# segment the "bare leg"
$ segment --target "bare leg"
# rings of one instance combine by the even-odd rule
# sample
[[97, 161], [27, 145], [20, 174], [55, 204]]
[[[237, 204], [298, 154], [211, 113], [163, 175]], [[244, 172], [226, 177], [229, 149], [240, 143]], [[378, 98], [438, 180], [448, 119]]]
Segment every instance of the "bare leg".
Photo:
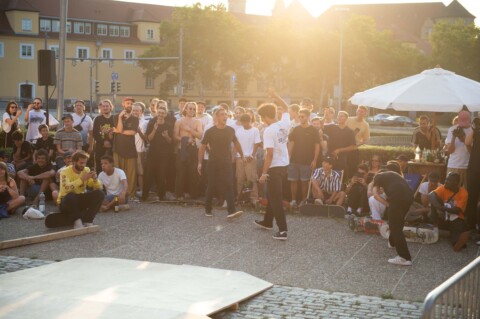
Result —
[[301, 181], [302, 189], [302, 200], [303, 200], [307, 199], [308, 193], [308, 189], [309, 181]]
[[291, 201], [296, 200], [298, 188], [298, 181], [290, 181], [291, 195]]
[[8, 202], [7, 211], [11, 214], [15, 213], [15, 209], [25, 204], [25, 196], [18, 196], [17, 198], [13, 199]]

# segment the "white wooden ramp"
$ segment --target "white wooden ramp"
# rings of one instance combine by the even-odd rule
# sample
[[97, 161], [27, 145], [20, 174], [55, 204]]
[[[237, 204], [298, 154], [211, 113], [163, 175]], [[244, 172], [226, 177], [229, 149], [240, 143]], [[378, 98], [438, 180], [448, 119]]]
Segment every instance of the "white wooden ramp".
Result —
[[50, 319], [54, 318], [83, 319], [111, 318], [120, 319], [126, 318], [199, 319], [227, 308], [270, 288], [272, 284], [242, 272], [184, 265], [174, 265], [109, 258], [78, 258], [7, 274], [0, 275], [0, 318], [23, 318]]

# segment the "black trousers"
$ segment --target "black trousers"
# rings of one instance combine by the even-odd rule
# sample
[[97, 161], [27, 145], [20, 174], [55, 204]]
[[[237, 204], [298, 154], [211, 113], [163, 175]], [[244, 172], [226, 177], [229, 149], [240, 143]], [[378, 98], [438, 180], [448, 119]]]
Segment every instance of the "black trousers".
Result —
[[197, 160], [196, 156], [190, 156], [184, 160], [179, 153], [177, 156], [176, 169], [176, 177], [175, 192], [177, 197], [183, 197], [184, 193], [188, 192], [191, 197], [194, 198], [198, 197], [198, 189], [199, 177], [197, 169]]
[[352, 209], [354, 213], [359, 207], [360, 209], [361, 207], [363, 215], [369, 211], [369, 207], [367, 193], [367, 188], [364, 184], [356, 183], [352, 185], [352, 186], [349, 193], [348, 194], [348, 206], [352, 208]]
[[467, 226], [469, 230], [475, 229], [476, 225], [478, 227], [478, 231], [480, 234], [480, 219], [478, 215], [477, 208], [479, 198], [480, 194], [480, 171], [475, 172], [467, 169], [467, 182], [468, 196], [467, 205], [465, 213], [466, 213], [466, 218]]
[[157, 187], [157, 194], [160, 200], [164, 197], [166, 190], [166, 180], [168, 164], [168, 157], [158, 157], [148, 152], [147, 156], [144, 178], [142, 197], [142, 199], [147, 199], [153, 182], [155, 182]]
[[267, 180], [267, 199], [268, 201], [263, 223], [266, 225], [273, 225], [273, 220], [275, 220], [280, 232], [287, 231], [287, 223], [282, 201], [283, 199], [283, 187], [284, 181], [287, 175], [287, 166], [283, 167], [271, 167], [268, 171], [269, 176]]
[[403, 229], [405, 221], [405, 216], [409, 209], [413, 201], [413, 198], [411, 201], [399, 202], [389, 202], [389, 206], [388, 209], [389, 213], [388, 218], [390, 233], [389, 241], [391, 245], [395, 247], [398, 255], [403, 258], [407, 260], [411, 260], [411, 256], [408, 248], [406, 240], [403, 233]]
[[65, 196], [61, 201], [60, 206], [60, 211], [68, 216], [69, 220], [73, 223], [75, 220], [80, 219], [86, 223], [92, 223], [102, 204], [104, 199], [105, 195], [102, 190], [96, 190], [81, 194], [70, 193]]
[[226, 200], [228, 213], [234, 213], [236, 210], [234, 202], [234, 191], [233, 187], [234, 183], [233, 174], [233, 170], [231, 162], [227, 161], [221, 162], [208, 160], [207, 169], [207, 186], [205, 204], [205, 209], [208, 214], [212, 211], [212, 200], [215, 193], [221, 196]]
[[466, 231], [467, 228], [464, 219], [458, 218], [452, 221], [445, 221], [445, 212], [436, 209], [432, 206], [430, 214], [430, 219], [433, 224], [437, 225], [441, 229], [447, 230], [450, 232], [450, 236], [451, 244], [455, 245], [459, 238], [462, 233]]

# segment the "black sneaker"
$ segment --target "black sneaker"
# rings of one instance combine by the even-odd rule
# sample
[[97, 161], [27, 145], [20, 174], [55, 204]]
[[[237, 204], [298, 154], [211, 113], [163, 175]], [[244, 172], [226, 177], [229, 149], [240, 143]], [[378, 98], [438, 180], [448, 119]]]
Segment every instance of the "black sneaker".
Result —
[[205, 212], [205, 216], [209, 217], [213, 217], [213, 213], [211, 212]]
[[287, 238], [287, 232], [285, 231], [281, 232], [278, 232], [273, 235], [273, 238], [279, 240], [286, 240]]
[[265, 225], [263, 221], [255, 220], [254, 219], [254, 224], [263, 229], [269, 230], [273, 229], [273, 226], [269, 226]]

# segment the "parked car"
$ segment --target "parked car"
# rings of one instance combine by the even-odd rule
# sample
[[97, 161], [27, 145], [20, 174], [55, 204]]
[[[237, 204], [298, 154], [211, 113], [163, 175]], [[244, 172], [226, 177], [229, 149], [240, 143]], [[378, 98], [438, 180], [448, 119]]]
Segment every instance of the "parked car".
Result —
[[389, 117], [393, 115], [385, 113], [379, 113], [372, 117], [373, 122], [382, 122], [380, 121], [384, 120]]
[[389, 116], [380, 122], [380, 125], [387, 126], [418, 126], [418, 125], [415, 121], [408, 117], [404, 116]]

